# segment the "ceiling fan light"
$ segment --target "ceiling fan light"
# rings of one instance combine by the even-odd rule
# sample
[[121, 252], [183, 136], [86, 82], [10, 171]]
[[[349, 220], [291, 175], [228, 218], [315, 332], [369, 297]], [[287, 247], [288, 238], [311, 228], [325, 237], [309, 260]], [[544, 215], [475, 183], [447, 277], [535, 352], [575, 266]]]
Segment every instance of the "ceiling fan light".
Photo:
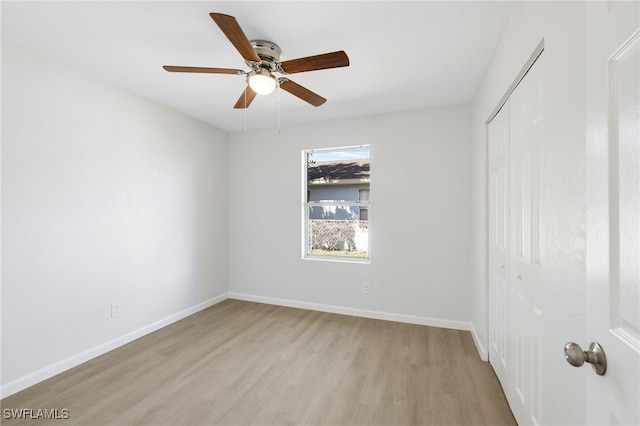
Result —
[[258, 94], [264, 95], [272, 93], [275, 89], [277, 85], [276, 79], [266, 70], [261, 70], [259, 71], [253, 72], [249, 75], [248, 79], [248, 83], [252, 90]]

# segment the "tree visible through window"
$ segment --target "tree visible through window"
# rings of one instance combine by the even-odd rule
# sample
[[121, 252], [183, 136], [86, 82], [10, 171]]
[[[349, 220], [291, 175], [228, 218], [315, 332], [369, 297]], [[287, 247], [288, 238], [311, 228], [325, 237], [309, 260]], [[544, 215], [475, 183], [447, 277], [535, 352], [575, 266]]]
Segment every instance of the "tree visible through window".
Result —
[[305, 213], [305, 256], [310, 257], [324, 256], [369, 259], [369, 254], [370, 168], [370, 146], [365, 146], [303, 151], [306, 174], [305, 184], [306, 188]]

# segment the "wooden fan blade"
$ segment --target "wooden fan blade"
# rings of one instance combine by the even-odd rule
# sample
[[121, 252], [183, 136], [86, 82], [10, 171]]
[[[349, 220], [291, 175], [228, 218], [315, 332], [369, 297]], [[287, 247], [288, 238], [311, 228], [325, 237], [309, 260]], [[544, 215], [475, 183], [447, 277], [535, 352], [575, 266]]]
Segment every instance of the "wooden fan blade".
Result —
[[255, 62], [260, 63], [261, 60], [236, 20], [233, 16], [217, 13], [210, 13], [211, 17], [242, 56], [245, 59]]
[[170, 66], [166, 65], [162, 68], [170, 72], [177, 72], [200, 73], [206, 73], [229, 74], [236, 74], [240, 75], [245, 73], [244, 71], [236, 69], [218, 68], [200, 67], [178, 66]]
[[235, 109], [241, 109], [248, 108], [253, 100], [258, 94], [255, 92], [247, 85], [245, 89], [240, 97], [234, 106]]
[[310, 71], [334, 68], [349, 66], [349, 59], [347, 55], [343, 50], [334, 52], [295, 59], [285, 61], [280, 64], [281, 69], [288, 74]]
[[298, 84], [290, 80], [282, 77], [279, 81], [280, 85], [280, 88], [305, 101], [316, 107], [320, 106], [326, 102], [326, 99]]

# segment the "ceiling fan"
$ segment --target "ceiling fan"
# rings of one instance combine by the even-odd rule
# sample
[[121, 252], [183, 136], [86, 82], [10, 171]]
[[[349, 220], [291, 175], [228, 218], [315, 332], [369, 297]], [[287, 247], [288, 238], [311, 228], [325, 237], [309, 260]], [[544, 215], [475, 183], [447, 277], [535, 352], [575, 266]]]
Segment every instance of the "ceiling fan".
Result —
[[239, 69], [177, 66], [162, 66], [166, 71], [174, 72], [227, 74], [245, 75], [248, 84], [233, 108], [247, 108], [258, 94], [270, 94], [277, 86], [316, 107], [325, 103], [326, 99], [306, 88], [284, 77], [276, 77], [273, 73], [289, 74], [349, 66], [349, 60], [347, 54], [343, 51], [339, 51], [283, 61], [281, 62], [282, 51], [278, 45], [272, 42], [264, 40], [251, 40], [250, 42], [234, 17], [219, 13], [210, 13], [211, 17], [242, 56], [251, 70], [247, 72]]

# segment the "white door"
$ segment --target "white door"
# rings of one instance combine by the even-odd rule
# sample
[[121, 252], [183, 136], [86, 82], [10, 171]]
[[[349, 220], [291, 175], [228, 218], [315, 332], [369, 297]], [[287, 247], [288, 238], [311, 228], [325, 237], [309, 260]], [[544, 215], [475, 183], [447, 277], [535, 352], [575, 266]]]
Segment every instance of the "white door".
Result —
[[489, 300], [489, 360], [503, 387], [507, 386], [508, 353], [507, 346], [509, 319], [509, 195], [509, 106], [508, 101], [488, 125], [488, 158], [489, 180], [488, 200], [489, 234], [488, 242]]
[[587, 222], [587, 342], [579, 342], [585, 346], [590, 342], [598, 342], [606, 353], [607, 369], [603, 376], [595, 375], [590, 368], [583, 368], [588, 376], [588, 420], [589, 424], [626, 425], [640, 425], [640, 2], [587, 2], [587, 73], [586, 77], [587, 121], [587, 173], [588, 181]]
[[544, 293], [545, 267], [543, 260], [541, 197], [541, 184], [543, 176], [544, 117], [543, 110], [543, 55], [541, 55], [528, 71], [488, 127], [489, 212], [488, 265], [489, 281], [489, 359], [502, 385], [518, 424], [539, 424], [541, 413], [541, 354], [545, 305], [542, 299]]
[[544, 138], [543, 89], [544, 53], [536, 61], [515, 89], [509, 99], [510, 109], [510, 256], [510, 352], [510, 370], [511, 382], [508, 397], [514, 415], [519, 424], [540, 424], [540, 401], [541, 393], [540, 378], [543, 373], [541, 358], [541, 344], [545, 307], [543, 299], [545, 278], [545, 265], [542, 258], [542, 247], [541, 183], [543, 175], [542, 167]]

